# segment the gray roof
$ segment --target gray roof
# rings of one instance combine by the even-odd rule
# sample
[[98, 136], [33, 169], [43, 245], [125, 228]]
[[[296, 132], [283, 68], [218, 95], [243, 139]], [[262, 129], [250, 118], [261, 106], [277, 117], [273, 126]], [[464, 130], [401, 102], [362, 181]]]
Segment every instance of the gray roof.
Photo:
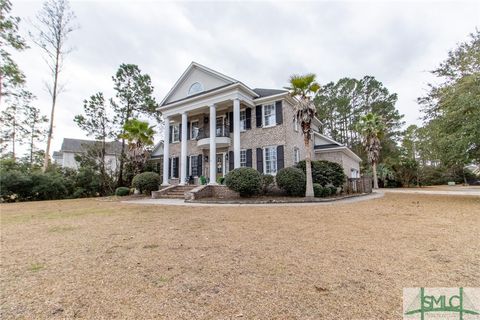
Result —
[[262, 97], [266, 97], [279, 94], [288, 92], [287, 90], [273, 89], [256, 88], [252, 90], [258, 94], [260, 98]]
[[[95, 140], [86, 140], [78, 139], [64, 138], [60, 152], [72, 152], [77, 153], [86, 152], [87, 148], [101, 143], [101, 141]], [[106, 149], [106, 154], [120, 154], [122, 145], [120, 141], [113, 141], [111, 142], [107, 142]]]

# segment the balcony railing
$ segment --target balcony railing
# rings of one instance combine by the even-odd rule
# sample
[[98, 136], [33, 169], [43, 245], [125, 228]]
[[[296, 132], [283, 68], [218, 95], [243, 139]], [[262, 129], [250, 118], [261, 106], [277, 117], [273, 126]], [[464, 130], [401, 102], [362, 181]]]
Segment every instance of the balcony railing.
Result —
[[[215, 133], [216, 133], [216, 137], [229, 137], [230, 132], [229, 130], [229, 126], [227, 125], [223, 126], [221, 126], [216, 128]], [[210, 130], [207, 126], [207, 128], [202, 128], [198, 129], [198, 134], [196, 138], [196, 140], [198, 140], [208, 138], [210, 137]]]

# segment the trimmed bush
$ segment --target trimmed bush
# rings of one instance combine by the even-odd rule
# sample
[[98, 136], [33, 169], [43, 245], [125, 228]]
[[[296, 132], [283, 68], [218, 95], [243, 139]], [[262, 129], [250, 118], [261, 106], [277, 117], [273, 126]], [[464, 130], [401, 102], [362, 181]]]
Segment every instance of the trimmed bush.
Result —
[[321, 197], [321, 196], [323, 192], [323, 188], [320, 184], [316, 183], [314, 183], [313, 186], [314, 192], [314, 196], [317, 197]]
[[218, 177], [216, 180], [217, 183], [221, 185], [223, 185], [225, 181], [225, 178], [223, 177]]
[[130, 194], [130, 189], [127, 187], [118, 187], [117, 189], [116, 187], [115, 194], [117, 196], [126, 196]]
[[[341, 187], [344, 183], [346, 179], [346, 176], [341, 165], [337, 163], [323, 160], [317, 161], [312, 161], [312, 177], [313, 183], [317, 183], [323, 186], [332, 185], [336, 187]], [[297, 164], [297, 168], [301, 169], [305, 174], [306, 170], [306, 164], [304, 159]]]
[[135, 176], [132, 181], [132, 187], [138, 189], [140, 193], [144, 193], [145, 194], [150, 195], [152, 191], [154, 191], [158, 190], [160, 182], [160, 175], [154, 172], [144, 172]]
[[203, 176], [203, 175], [199, 177], [200, 184], [202, 185], [206, 185], [207, 184], [207, 180], [205, 176]]
[[225, 183], [228, 188], [239, 193], [242, 196], [250, 196], [258, 194], [261, 190], [262, 183], [261, 174], [256, 170], [252, 168], [238, 168], [231, 171], [226, 175], [225, 179]]
[[273, 186], [275, 182], [275, 180], [274, 176], [267, 174], [262, 174], [261, 177], [261, 186], [262, 192], [263, 194], [267, 194]]
[[328, 187], [330, 188], [330, 195], [336, 195], [338, 190], [337, 191], [337, 187], [333, 186]]
[[297, 168], [292, 167], [288, 168], [284, 168], [278, 171], [276, 176], [276, 180], [278, 187], [284, 190], [288, 195], [293, 196], [304, 196], [306, 187], [306, 177], [304, 172]]

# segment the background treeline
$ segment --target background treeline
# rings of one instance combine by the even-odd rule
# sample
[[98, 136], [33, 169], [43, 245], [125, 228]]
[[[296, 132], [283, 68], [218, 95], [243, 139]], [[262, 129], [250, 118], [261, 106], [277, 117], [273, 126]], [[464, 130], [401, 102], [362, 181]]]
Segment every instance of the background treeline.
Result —
[[361, 141], [361, 135], [357, 129], [363, 116], [371, 112], [383, 120], [383, 133], [380, 138], [381, 148], [379, 163], [377, 168], [380, 186], [402, 186], [444, 184], [450, 181], [475, 183], [478, 178], [478, 166], [480, 162], [480, 34], [478, 30], [467, 40], [448, 53], [447, 59], [431, 72], [436, 78], [435, 84], [429, 84], [426, 96], [418, 99], [423, 115], [423, 126], [411, 125], [404, 129], [403, 117], [396, 108], [397, 95], [392, 93], [373, 77], [367, 76], [361, 79], [343, 78], [335, 82], [328, 83], [322, 87], [314, 100], [319, 118], [323, 124], [321, 131], [351, 148], [363, 159], [364, 173], [370, 171], [366, 153]]

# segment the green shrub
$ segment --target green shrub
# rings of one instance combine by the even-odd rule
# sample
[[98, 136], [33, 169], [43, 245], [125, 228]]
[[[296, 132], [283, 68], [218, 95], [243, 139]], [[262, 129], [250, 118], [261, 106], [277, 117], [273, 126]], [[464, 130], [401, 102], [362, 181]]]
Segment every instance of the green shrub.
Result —
[[[317, 183], [323, 186], [332, 185], [336, 187], [341, 187], [344, 183], [346, 179], [346, 176], [343, 170], [342, 166], [337, 163], [323, 160], [316, 161], [312, 161], [312, 177], [313, 183]], [[306, 170], [306, 164], [304, 159], [297, 164], [297, 168], [301, 169], [305, 174]]]
[[71, 188], [70, 183], [61, 173], [55, 172], [49, 172], [45, 173], [38, 172], [31, 174], [32, 184], [32, 198], [35, 200], [47, 200], [64, 199], [69, 196], [69, 188]]
[[206, 185], [207, 184], [207, 180], [205, 176], [203, 176], [203, 175], [199, 177], [200, 184], [202, 185]]
[[225, 181], [225, 178], [223, 177], [218, 177], [216, 180], [217, 183], [221, 185], [223, 185]]
[[0, 170], [0, 198], [2, 202], [10, 202], [27, 200], [31, 195], [32, 182], [30, 176], [22, 172], [15, 170], [10, 171], [8, 170]]
[[118, 196], [126, 196], [130, 194], [130, 189], [126, 187], [118, 187], [115, 191], [115, 195]]
[[314, 183], [313, 186], [314, 192], [314, 196], [317, 197], [321, 197], [321, 196], [323, 192], [323, 188], [320, 184], [316, 183]]
[[336, 195], [337, 193], [337, 187], [333, 186], [331, 186], [329, 187], [330, 191], [330, 195]]
[[250, 196], [258, 194], [261, 190], [261, 184], [262, 182], [260, 173], [256, 170], [252, 168], [238, 168], [231, 171], [226, 175], [225, 179], [225, 183], [228, 188], [239, 193], [242, 196]]
[[297, 168], [292, 167], [288, 168], [284, 168], [278, 171], [276, 176], [276, 180], [278, 187], [284, 190], [288, 195], [293, 196], [304, 196], [306, 187], [306, 177], [304, 172]]
[[160, 182], [160, 177], [157, 173], [153, 172], [144, 172], [135, 176], [132, 181], [132, 187], [138, 189], [140, 193], [144, 193], [145, 194], [150, 195], [152, 191], [154, 191], [158, 190]]
[[262, 174], [261, 177], [261, 190], [263, 194], [267, 194], [272, 187], [274, 186], [275, 180], [274, 176], [267, 174]]

